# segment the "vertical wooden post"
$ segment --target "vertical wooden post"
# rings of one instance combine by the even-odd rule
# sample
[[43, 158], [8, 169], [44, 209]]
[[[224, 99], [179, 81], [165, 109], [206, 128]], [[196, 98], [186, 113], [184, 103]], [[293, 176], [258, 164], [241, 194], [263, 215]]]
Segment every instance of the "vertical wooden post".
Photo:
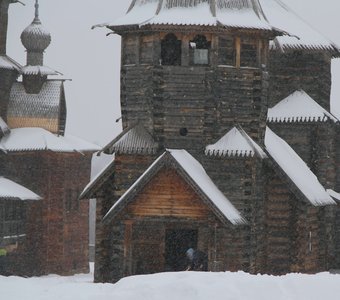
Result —
[[141, 36], [138, 34], [137, 33], [136, 40], [136, 47], [135, 51], [136, 59], [136, 65], [140, 65], [140, 54], [141, 50], [140, 52], [141, 46]]
[[263, 44], [261, 39], [259, 39], [256, 44], [257, 46], [257, 66], [260, 67], [261, 67], [262, 61], [262, 52]]
[[210, 65], [212, 66], [216, 66], [218, 63], [218, 57], [219, 53], [218, 52], [219, 44], [219, 40], [218, 36], [214, 35], [212, 35], [211, 41], [210, 58]]
[[241, 39], [240, 37], [236, 37], [235, 40], [236, 55], [236, 59], [235, 64], [236, 68], [240, 68], [241, 64]]
[[124, 246], [124, 272], [126, 276], [132, 275], [132, 229], [133, 221], [131, 220], [126, 220], [125, 223], [125, 227]]
[[181, 62], [182, 66], [188, 66], [189, 64], [189, 43], [190, 39], [189, 36], [185, 35], [183, 35], [182, 38], [181, 55]]

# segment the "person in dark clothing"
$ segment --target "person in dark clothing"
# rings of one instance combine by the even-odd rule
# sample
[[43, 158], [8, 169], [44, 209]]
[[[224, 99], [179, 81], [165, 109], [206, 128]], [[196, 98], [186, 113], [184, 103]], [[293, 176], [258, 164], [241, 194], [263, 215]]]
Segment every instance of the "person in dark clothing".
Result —
[[189, 271], [208, 271], [208, 258], [206, 254], [204, 252], [190, 248], [186, 252], [186, 256], [188, 260], [188, 266], [186, 270]]

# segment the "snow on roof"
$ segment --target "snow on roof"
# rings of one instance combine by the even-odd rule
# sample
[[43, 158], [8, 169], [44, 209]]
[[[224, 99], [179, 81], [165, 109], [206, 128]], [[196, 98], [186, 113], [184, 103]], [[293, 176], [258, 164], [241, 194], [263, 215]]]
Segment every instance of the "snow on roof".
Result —
[[256, 143], [245, 133], [243, 129], [238, 129], [235, 127], [230, 130], [230, 131], [214, 144], [207, 146], [205, 150], [205, 155], [216, 156], [233, 156], [246, 157], [250, 156], [252, 157], [256, 154], [262, 158], [266, 158], [267, 156], [260, 146]]
[[10, 133], [10, 129], [4, 120], [0, 117], [0, 138], [2, 138], [4, 136], [8, 135]]
[[108, 151], [111, 153], [115, 152], [118, 153], [154, 153], [158, 150], [158, 145], [153, 138], [150, 133], [146, 130], [142, 124], [138, 123], [127, 128], [112, 141], [108, 145], [104, 147], [103, 152]]
[[336, 192], [335, 191], [331, 189], [327, 189], [327, 192], [331, 197], [339, 202], [340, 202], [340, 193]]
[[90, 198], [92, 193], [92, 189], [97, 186], [97, 185], [103, 178], [107, 176], [108, 173], [111, 174], [112, 169], [114, 165], [115, 160], [113, 157], [113, 160], [108, 163], [107, 164], [101, 171], [97, 173], [97, 174], [87, 185], [82, 192], [79, 197], [79, 199]]
[[22, 74], [25, 75], [37, 75], [39, 74], [43, 76], [54, 75], [62, 75], [61, 73], [50, 68], [46, 66], [31, 66], [29, 65], [22, 68]]
[[231, 27], [257, 29], [272, 30], [262, 13], [258, 0], [219, 0], [215, 1], [207, 0], [166, 0], [162, 1], [158, 0], [137, 0], [133, 1], [126, 15], [112, 23], [106, 23], [97, 26], [110, 26], [108, 27], [134, 25], [138, 26], [149, 25], [190, 25], [221, 26]]
[[109, 219], [124, 207], [125, 202], [131, 193], [135, 192], [140, 183], [147, 177], [154, 172], [154, 171], [163, 160], [170, 156], [175, 162], [184, 172], [186, 176], [192, 180], [195, 185], [209, 200], [213, 206], [220, 214], [234, 225], [245, 224], [246, 222], [240, 213], [216, 186], [207, 174], [203, 167], [194, 157], [184, 150], [173, 150], [167, 149], [139, 178], [121, 197], [111, 208], [104, 218], [104, 221]]
[[41, 200], [41, 197], [34, 193], [28, 189], [10, 180], [3, 177], [0, 177], [0, 198], [5, 199], [9, 199], [30, 200]]
[[283, 50], [290, 49], [295, 49], [326, 50], [338, 52], [339, 48], [328, 39], [312, 27], [280, 0], [260, 0], [261, 5], [268, 22], [274, 27], [286, 31], [289, 35], [280, 36], [275, 39], [273, 46]]
[[162, 25], [195, 25], [216, 26], [253, 29], [266, 30], [274, 30], [285, 34], [282, 36], [278, 36], [272, 46], [281, 50], [294, 49], [324, 50], [330, 51], [335, 55], [339, 55], [339, 47], [333, 43], [312, 27], [302, 19], [280, 0], [169, 0], [134, 0], [125, 16], [122, 17], [112, 23], [106, 23], [97, 25], [101, 27], [106, 26], [110, 27], [135, 25], [136, 26], [151, 25], [155, 24]]
[[6, 55], [0, 55], [0, 69], [16, 70], [17, 72], [18, 70], [19, 74], [22, 67], [19, 63], [16, 62], [12, 59]]
[[0, 142], [0, 150], [7, 152], [30, 151], [43, 151], [48, 150], [56, 152], [92, 152], [99, 151], [101, 148], [97, 145], [90, 143], [72, 135], [60, 136], [55, 135], [48, 131], [44, 129], [40, 128], [15, 128], [17, 129], [12, 129], [10, 134], [4, 137]]
[[286, 142], [275, 134], [271, 129], [267, 127], [265, 139], [265, 143], [266, 149], [271, 156], [290, 179], [309, 201], [312, 205], [317, 206], [331, 205], [335, 203], [313, 173], [306, 164]]
[[340, 121], [326, 110], [323, 108], [304, 91], [302, 90], [298, 90], [293, 93], [268, 110], [268, 114], [267, 119], [270, 122], [312, 122], [319, 121], [324, 122], [330, 120], [336, 122]]

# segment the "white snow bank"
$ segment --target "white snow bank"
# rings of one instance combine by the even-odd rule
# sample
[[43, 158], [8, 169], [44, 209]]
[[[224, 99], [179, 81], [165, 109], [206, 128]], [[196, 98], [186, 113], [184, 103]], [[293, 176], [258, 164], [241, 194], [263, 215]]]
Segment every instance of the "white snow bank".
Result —
[[340, 292], [340, 275], [332, 275], [328, 273], [322, 273], [315, 275], [292, 274], [279, 277], [264, 275], [253, 276], [243, 272], [231, 273], [221, 273], [180, 272], [178, 273], [167, 273], [129, 277], [122, 280], [116, 284], [92, 284], [92, 274], [63, 277], [52, 275], [44, 277], [27, 279], [16, 277], [0, 277], [1, 299], [12, 300], [109, 300], [115, 299], [120, 300], [204, 300], [210, 299], [215, 300], [316, 300], [325, 299], [329, 300], [338, 299]]
[[306, 164], [286, 142], [274, 133], [271, 129], [267, 127], [265, 139], [265, 145], [268, 152], [271, 156], [296, 186], [305, 196], [309, 200], [312, 205], [317, 206], [332, 205], [336, 204], [321, 184], [318, 179]]

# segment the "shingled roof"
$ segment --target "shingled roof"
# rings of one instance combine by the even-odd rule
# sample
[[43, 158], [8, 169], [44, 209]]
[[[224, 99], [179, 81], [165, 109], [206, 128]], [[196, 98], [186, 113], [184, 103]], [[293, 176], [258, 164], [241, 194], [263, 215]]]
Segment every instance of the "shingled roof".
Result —
[[301, 18], [291, 9], [280, 0], [133, 0], [125, 16], [122, 17], [113, 22], [96, 25], [101, 27], [105, 26], [113, 30], [132, 26], [139, 27], [157, 25], [185, 25], [210, 26], [224, 28], [228, 28], [251, 29], [273, 31], [277, 36], [272, 45], [272, 49], [283, 51], [294, 49], [325, 51], [331, 52], [333, 56], [340, 56], [339, 47], [313, 28]]
[[230, 223], [234, 225], [240, 225], [246, 223], [245, 219], [241, 216], [240, 212], [236, 209], [226, 196], [220, 191], [207, 174], [202, 165], [190, 154], [184, 150], [166, 150], [139, 178], [121, 197], [111, 208], [104, 218], [104, 222], [108, 222], [111, 220], [131, 202], [142, 188], [165, 166], [170, 165], [174, 166], [179, 175], [183, 177], [186, 182], [193, 187], [193, 188], [208, 206], [223, 223]]
[[252, 140], [242, 128], [238, 128], [234, 127], [226, 134], [214, 144], [209, 145], [206, 147], [205, 154], [211, 156], [246, 157], [254, 157], [255, 155], [261, 158], [266, 158], [267, 156], [266, 154], [256, 142]]
[[110, 154], [115, 153], [135, 154], [140, 153], [146, 153], [150, 154], [152, 153], [156, 153], [159, 147], [157, 142], [153, 138], [150, 133], [146, 130], [142, 124], [138, 123], [128, 127], [112, 141], [107, 145], [103, 148], [103, 152], [110, 153]]
[[60, 112], [66, 110], [66, 108], [61, 107], [65, 105], [63, 98], [64, 95], [63, 80], [49, 80], [44, 83], [39, 93], [37, 94], [30, 94], [26, 92], [23, 82], [17, 82], [13, 84], [10, 95], [7, 118], [8, 124], [11, 128], [28, 127], [40, 127], [55, 133], [59, 133], [60, 123]]
[[0, 55], [0, 69], [13, 70], [17, 71], [19, 73], [21, 72], [22, 66], [6, 55]]
[[101, 149], [99, 146], [72, 135], [58, 136], [44, 129], [40, 128], [17, 128], [11, 130], [11, 133], [2, 138], [0, 142], [0, 150], [7, 152], [39, 151], [68, 152], [95, 152]]
[[134, 0], [131, 5], [126, 15], [112, 23], [102, 24], [109, 27], [135, 25], [139, 26], [152, 25], [193, 25], [216, 26], [268, 30], [272, 30], [272, 28], [265, 18], [258, 0], [175, 0]]
[[267, 118], [268, 122], [277, 123], [309, 122], [327, 122], [325, 121], [340, 122], [337, 118], [323, 108], [303, 90], [297, 90], [281, 101], [273, 107], [268, 110], [268, 114]]

